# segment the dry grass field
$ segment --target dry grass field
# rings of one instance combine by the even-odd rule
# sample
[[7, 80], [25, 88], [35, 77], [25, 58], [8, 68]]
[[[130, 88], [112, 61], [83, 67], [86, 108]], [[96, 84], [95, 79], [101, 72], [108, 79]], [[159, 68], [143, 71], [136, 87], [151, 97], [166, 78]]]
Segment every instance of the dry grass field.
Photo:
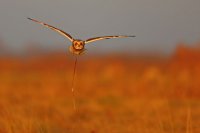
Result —
[[173, 56], [168, 58], [144, 57], [137, 57], [117, 55], [87, 57], [81, 56], [78, 63], [77, 72], [75, 83], [75, 92], [78, 111], [76, 113], [73, 107], [73, 96], [71, 90], [71, 85], [73, 72], [74, 58], [68, 57], [64, 54], [55, 54], [25, 59], [10, 58], [8, 57], [0, 59], [0, 133], [200, 133], [200, 51], [188, 48], [180, 47]]

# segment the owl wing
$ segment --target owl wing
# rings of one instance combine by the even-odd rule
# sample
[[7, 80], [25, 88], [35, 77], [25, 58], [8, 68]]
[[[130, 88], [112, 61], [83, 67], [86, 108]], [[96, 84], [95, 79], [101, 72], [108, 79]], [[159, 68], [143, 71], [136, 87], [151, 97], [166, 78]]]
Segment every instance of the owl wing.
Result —
[[86, 40], [85, 43], [91, 43], [92, 42], [101, 40], [106, 39], [119, 38], [133, 37], [136, 37], [134, 36], [128, 36], [120, 35], [118, 36], [107, 36], [97, 37], [91, 38]]
[[72, 42], [74, 39], [73, 40], [72, 36], [65, 32], [57, 28], [42, 22], [36, 20], [31, 18], [26, 18], [40, 24], [45, 26], [46, 27], [51, 29], [57, 32], [66, 37]]

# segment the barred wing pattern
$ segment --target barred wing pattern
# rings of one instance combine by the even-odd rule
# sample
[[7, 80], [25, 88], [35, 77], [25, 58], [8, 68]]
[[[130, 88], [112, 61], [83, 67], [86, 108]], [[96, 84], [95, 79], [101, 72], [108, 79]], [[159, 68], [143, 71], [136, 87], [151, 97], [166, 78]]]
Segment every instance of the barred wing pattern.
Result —
[[72, 36], [65, 32], [57, 28], [42, 22], [36, 20], [31, 18], [26, 18], [40, 24], [45, 26], [46, 27], [51, 29], [57, 32], [66, 37], [72, 42], [74, 39], [73, 40]]
[[122, 35], [118, 36], [107, 36], [97, 37], [91, 38], [86, 40], [85, 43], [89, 43], [100, 40], [106, 39], [119, 38], [133, 37], [136, 37], [134, 36], [125, 36]]

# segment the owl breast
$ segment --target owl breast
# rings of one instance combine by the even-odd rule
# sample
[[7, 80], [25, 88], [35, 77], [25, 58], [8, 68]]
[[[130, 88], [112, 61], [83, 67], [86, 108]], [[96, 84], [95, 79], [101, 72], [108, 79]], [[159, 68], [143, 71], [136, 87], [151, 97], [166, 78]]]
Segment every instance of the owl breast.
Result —
[[70, 45], [69, 50], [72, 54], [79, 55], [83, 54], [85, 50], [83, 49], [85, 48], [78, 50], [80, 49], [75, 49], [72, 45], [71, 47]]

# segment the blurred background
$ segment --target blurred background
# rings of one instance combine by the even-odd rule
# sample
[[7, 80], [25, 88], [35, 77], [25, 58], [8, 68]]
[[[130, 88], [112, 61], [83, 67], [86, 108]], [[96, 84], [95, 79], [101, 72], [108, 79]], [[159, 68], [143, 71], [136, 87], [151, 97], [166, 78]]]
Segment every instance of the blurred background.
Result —
[[[196, 0], [170, 0], [166, 1], [156, 0], [150, 0], [146, 1], [142, 0], [100, 0], [86, 0], [82, 1], [74, 0], [60, 0], [56, 1], [50, 0], [20, 0], [16, 1], [8, 0], [0, 0], [0, 7], [0, 123], [0, 132], [4, 133], [17, 132], [15, 133], [40, 132], [50, 133], [59, 132], [70, 132], [81, 133], [85, 132], [94, 133], [107, 132], [112, 133], [133, 133], [131, 132], [146, 133], [150, 132], [159, 133], [180, 133], [184, 132], [189, 133], [195, 133], [200, 132], [200, 87], [200, 29], [199, 25], [200, 21], [200, 1]], [[86, 53], [78, 57], [77, 71], [75, 81], [75, 93], [78, 110], [76, 113], [73, 109], [73, 96], [71, 92], [71, 86], [75, 57], [67, 50], [71, 44], [69, 40], [61, 36], [57, 33], [40, 25], [28, 20], [27, 16], [44, 22], [61, 29], [72, 35], [74, 38], [87, 39], [92, 37], [108, 35], [135, 35], [135, 38], [113, 39], [94, 42], [86, 46]]]

